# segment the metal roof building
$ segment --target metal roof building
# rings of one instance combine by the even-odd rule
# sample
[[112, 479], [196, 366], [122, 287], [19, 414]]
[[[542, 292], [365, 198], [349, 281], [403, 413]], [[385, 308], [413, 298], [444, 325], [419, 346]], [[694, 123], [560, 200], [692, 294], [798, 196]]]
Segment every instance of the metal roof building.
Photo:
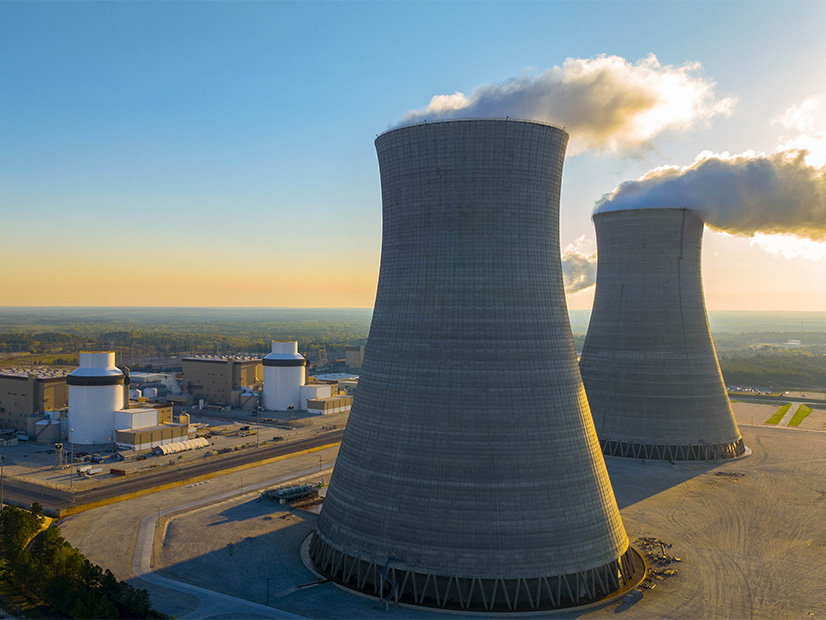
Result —
[[701, 251], [704, 222], [690, 210], [669, 208], [610, 211], [594, 214], [598, 248], [598, 268], [594, 305], [579, 365], [602, 448], [606, 455], [653, 459], [686, 460], [713, 460], [739, 456], [746, 451], [734, 417], [722, 377], [708, 325], [702, 285]]
[[566, 607], [597, 599], [625, 584], [633, 570], [628, 543], [602, 457], [578, 369], [564, 298], [559, 248], [558, 211], [562, 167], [568, 136], [563, 130], [540, 122], [489, 119], [448, 121], [403, 127], [383, 133], [376, 141], [382, 182], [383, 234], [380, 277], [370, 334], [355, 400], [310, 551], [317, 570], [342, 585], [378, 597], [427, 606], [476, 611], [519, 611]]

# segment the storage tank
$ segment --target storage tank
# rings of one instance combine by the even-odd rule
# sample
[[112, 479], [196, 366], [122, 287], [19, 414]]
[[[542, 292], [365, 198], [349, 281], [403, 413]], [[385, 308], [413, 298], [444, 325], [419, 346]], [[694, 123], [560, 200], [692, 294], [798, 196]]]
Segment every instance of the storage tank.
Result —
[[702, 283], [701, 254], [704, 223], [692, 210], [673, 208], [642, 208], [594, 214], [598, 248], [598, 271], [593, 309], [580, 363], [582, 375], [601, 446], [606, 455], [650, 459], [685, 460], [714, 460], [741, 456], [746, 450], [732, 411], [708, 325]]
[[345, 587], [379, 598], [438, 608], [485, 612], [532, 611], [582, 605], [608, 595], [632, 579], [634, 561], [601, 454], [578, 369], [563, 290], [558, 227], [559, 192], [567, 134], [559, 128], [536, 122], [491, 119], [446, 121], [402, 127], [382, 134], [376, 141], [382, 183], [383, 229], [380, 275], [372, 322], [358, 387], [324, 505], [309, 550], [317, 571]]
[[79, 352], [79, 367], [67, 375], [69, 442], [77, 444], [85, 444], [108, 443], [114, 441], [114, 411], [123, 408], [125, 375], [115, 366], [115, 354], [112, 350], [103, 352]]
[[133, 388], [129, 390], [129, 395], [130, 399], [135, 400], [137, 400], [142, 397], [142, 393], [141, 390], [136, 388]]
[[143, 396], [148, 399], [155, 398], [157, 397], [158, 393], [158, 392], [157, 388], [152, 387], [148, 387], [143, 390]]
[[272, 352], [263, 358], [264, 390], [264, 406], [266, 410], [279, 411], [286, 410], [290, 408], [299, 409], [300, 405], [300, 388], [305, 384], [307, 360], [298, 353], [298, 343], [294, 341], [288, 341], [284, 342], [272, 341]]

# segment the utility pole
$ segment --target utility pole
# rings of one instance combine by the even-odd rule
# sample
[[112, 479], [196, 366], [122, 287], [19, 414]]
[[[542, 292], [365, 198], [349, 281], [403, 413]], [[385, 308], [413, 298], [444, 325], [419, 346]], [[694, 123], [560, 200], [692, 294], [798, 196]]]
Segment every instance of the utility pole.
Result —
[[[71, 440], [74, 437], [70, 437], [71, 454], [71, 461], [69, 469], [70, 475], [70, 491], [73, 491], [74, 469], [74, 444]], [[70, 429], [70, 432], [73, 436], [74, 429]]]

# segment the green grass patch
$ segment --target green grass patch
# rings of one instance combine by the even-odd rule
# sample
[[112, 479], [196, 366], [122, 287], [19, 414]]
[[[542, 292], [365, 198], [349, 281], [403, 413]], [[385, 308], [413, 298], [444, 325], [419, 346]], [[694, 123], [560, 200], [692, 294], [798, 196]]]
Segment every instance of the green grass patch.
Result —
[[791, 403], [787, 403], [780, 408], [773, 416], [766, 421], [766, 424], [778, 424], [785, 416], [788, 411], [791, 407]]
[[809, 406], [805, 405], [800, 405], [799, 407], [788, 424], [788, 426], [799, 426], [802, 421], [810, 414], [812, 410]]

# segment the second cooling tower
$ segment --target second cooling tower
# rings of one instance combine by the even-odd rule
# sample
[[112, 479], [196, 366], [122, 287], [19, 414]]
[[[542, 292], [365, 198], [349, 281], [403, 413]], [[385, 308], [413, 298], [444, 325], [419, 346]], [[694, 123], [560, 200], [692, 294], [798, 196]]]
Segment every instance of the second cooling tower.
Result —
[[701, 256], [703, 221], [689, 210], [664, 208], [609, 211], [594, 214], [598, 251], [598, 269], [594, 304], [580, 365], [596, 430], [605, 455], [653, 459], [686, 460], [711, 460], [741, 456], [745, 448], [730, 405], [708, 325], [702, 285]]
[[559, 250], [558, 211], [561, 177], [567, 134], [561, 129], [540, 123], [502, 120], [457, 120], [402, 127], [383, 134], [376, 140], [382, 182], [383, 224], [381, 267], [373, 318], [358, 389], [310, 552], [317, 570], [339, 584], [386, 599], [443, 608], [482, 611], [525, 611], [577, 605], [603, 597], [628, 582], [633, 571], [631, 553], [594, 430], [578, 368], [564, 297]]

